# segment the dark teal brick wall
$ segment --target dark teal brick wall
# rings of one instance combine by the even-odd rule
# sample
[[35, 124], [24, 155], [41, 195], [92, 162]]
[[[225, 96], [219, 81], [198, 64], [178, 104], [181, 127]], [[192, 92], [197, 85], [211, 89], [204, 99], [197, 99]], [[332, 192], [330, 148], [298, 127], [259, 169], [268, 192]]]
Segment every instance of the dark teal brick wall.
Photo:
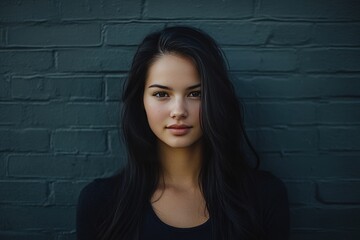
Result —
[[75, 239], [75, 213], [77, 197], [81, 188], [94, 178], [108, 176], [121, 166], [124, 158], [124, 149], [118, 137], [119, 114], [121, 108], [120, 91], [136, 47], [147, 33], [165, 26], [186, 24], [198, 27], [208, 32], [221, 44], [228, 58], [233, 82], [239, 96], [245, 102], [246, 124], [250, 136], [262, 159], [261, 168], [271, 171], [286, 183], [291, 205], [291, 240], [349, 240], [360, 239], [360, 21], [360, 2], [353, 0], [233, 0], [227, 1], [117, 0], [91, 1], [55, 0], [19, 1], [1, 0], [0, 5], [0, 239], [19, 240], [64, 240]]

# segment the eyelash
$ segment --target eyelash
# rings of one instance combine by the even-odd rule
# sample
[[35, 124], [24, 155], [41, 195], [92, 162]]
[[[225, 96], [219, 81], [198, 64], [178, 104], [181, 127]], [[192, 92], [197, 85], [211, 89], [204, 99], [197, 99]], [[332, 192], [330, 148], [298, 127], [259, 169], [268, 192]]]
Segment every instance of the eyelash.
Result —
[[165, 95], [166, 94], [168, 98], [168, 94], [166, 92], [160, 91], [158, 92], [153, 93], [153, 97], [154, 96], [158, 98], [162, 98], [166, 96], [160, 96], [160, 94]]
[[[170, 95], [166, 92], [162, 91], [158, 91], [158, 92], [153, 93], [153, 97], [154, 96], [158, 98], [170, 97], [168, 96]], [[194, 91], [192, 92], [191, 92], [187, 95], [194, 98], [202, 97], [201, 96], [201, 91]], [[196, 96], [191, 96], [193, 93], [194, 95], [194, 93], [198, 95]], [[160, 96], [161, 95], [163, 96]], [[165, 95], [167, 96], [164, 96]]]
[[189, 95], [190, 95], [194, 93], [198, 94], [196, 95], [198, 96], [192, 96], [195, 97], [201, 97], [201, 91], [192, 91], [194, 92], [190, 92]]

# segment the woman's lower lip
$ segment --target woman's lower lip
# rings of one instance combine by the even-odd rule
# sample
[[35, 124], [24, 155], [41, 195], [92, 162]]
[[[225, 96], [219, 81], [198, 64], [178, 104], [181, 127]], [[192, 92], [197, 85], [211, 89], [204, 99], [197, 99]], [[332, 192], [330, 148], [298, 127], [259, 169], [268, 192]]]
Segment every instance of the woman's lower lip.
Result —
[[187, 134], [190, 130], [190, 128], [168, 128], [170, 132], [174, 135], [179, 136]]

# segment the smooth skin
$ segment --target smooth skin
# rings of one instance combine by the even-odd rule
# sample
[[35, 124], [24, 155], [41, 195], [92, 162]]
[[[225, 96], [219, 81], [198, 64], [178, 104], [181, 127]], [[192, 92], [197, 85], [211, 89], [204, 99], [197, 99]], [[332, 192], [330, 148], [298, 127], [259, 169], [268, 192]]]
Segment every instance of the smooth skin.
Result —
[[202, 132], [200, 124], [201, 84], [200, 78], [197, 70], [192, 60], [176, 54], [164, 54], [157, 59], [150, 67], [146, 78], [143, 100], [144, 106], [149, 124], [151, 129], [158, 139], [158, 148], [162, 170], [162, 174], [160, 177], [160, 183], [152, 197], [151, 202], [153, 208], [158, 217], [165, 223], [172, 226], [182, 228], [187, 228], [200, 225], [207, 221], [209, 217], [206, 208], [204, 199], [199, 186], [198, 179], [203, 157], [202, 150]]

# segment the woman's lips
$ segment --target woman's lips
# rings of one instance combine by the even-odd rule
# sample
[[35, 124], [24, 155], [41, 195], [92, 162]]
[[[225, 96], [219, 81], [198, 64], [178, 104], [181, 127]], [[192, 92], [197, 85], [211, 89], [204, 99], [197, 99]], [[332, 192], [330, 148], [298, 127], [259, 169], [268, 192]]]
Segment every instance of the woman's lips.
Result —
[[191, 127], [191, 126], [180, 124], [182, 125], [174, 124], [175, 125], [171, 125], [165, 128], [169, 129], [170, 133], [174, 134], [172, 135], [181, 136], [186, 134], [190, 131]]

